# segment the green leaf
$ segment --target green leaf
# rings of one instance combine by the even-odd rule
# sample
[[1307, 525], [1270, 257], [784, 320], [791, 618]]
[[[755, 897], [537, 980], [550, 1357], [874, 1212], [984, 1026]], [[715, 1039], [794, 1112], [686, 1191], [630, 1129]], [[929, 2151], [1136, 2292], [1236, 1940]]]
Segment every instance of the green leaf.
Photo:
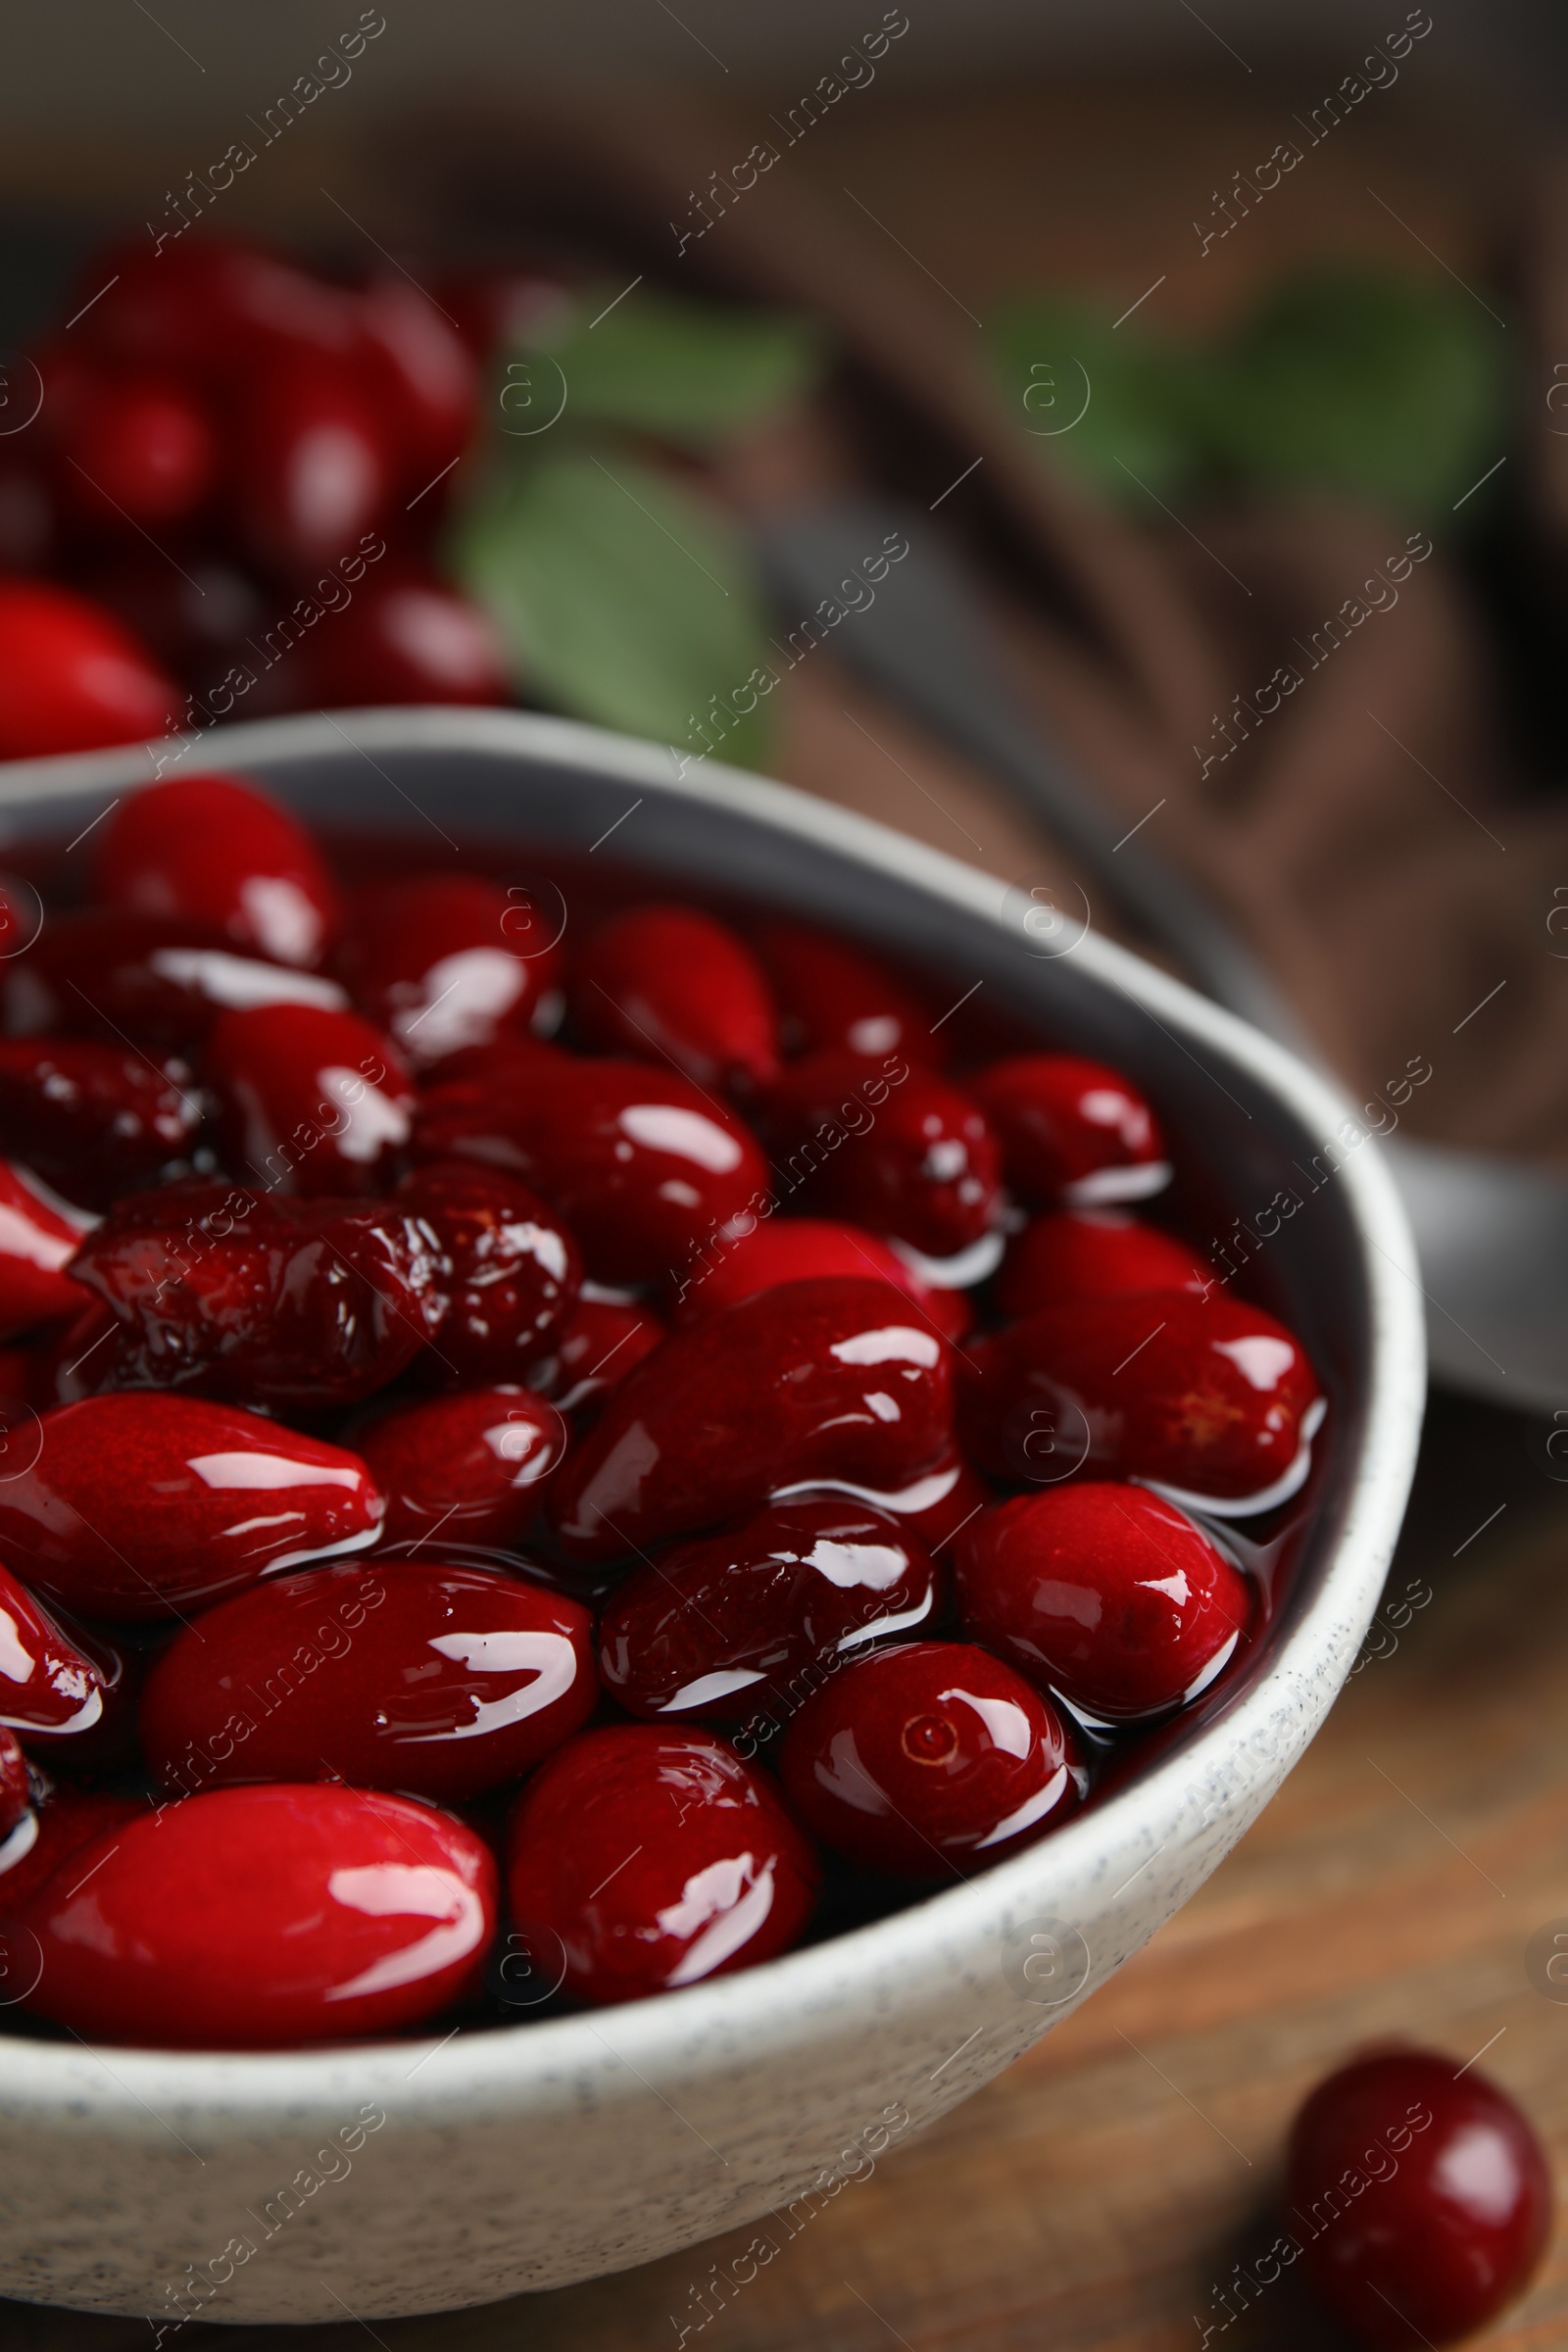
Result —
[[1209, 382], [1201, 427], [1215, 466], [1232, 477], [1274, 485], [1318, 487], [1377, 501], [1433, 527], [1449, 515], [1453, 503], [1504, 453], [1509, 441], [1509, 386], [1503, 329], [1462, 290], [1401, 272], [1321, 268], [1301, 272], [1275, 288], [1233, 334]]
[[1408, 272], [1317, 266], [1277, 284], [1224, 339], [1205, 347], [1185, 346], [1110, 323], [1109, 314], [1067, 298], [1034, 297], [1004, 305], [988, 331], [1006, 398], [1044, 452], [1101, 495], [1149, 514], [1144, 490], [1165, 504], [1197, 488], [1317, 489], [1378, 503], [1435, 529], [1508, 446], [1511, 386], [1503, 328], [1462, 290]]
[[1020, 427], [1035, 436], [1042, 452], [1102, 497], [1143, 509], [1143, 487], [1161, 500], [1181, 491], [1200, 457], [1193, 422], [1195, 373], [1200, 363], [1184, 350], [1148, 340], [1134, 327], [1113, 328], [1108, 313], [1067, 298], [1030, 297], [1008, 302], [988, 324], [988, 335], [1005, 398]]
[[820, 338], [806, 322], [783, 314], [740, 309], [638, 291], [601, 316], [605, 295], [585, 301], [542, 332], [539, 346], [561, 367], [567, 387], [567, 414], [574, 423], [606, 423], [700, 447], [748, 426], [806, 394], [821, 374], [824, 354]]
[[569, 714], [696, 753], [710, 744], [716, 758], [743, 764], [762, 765], [768, 749], [767, 701], [737, 717], [732, 710], [756, 668], [768, 666], [768, 643], [743, 548], [718, 514], [608, 439], [529, 451], [493, 472], [458, 525], [450, 556], [460, 584], [494, 617], [521, 687]]

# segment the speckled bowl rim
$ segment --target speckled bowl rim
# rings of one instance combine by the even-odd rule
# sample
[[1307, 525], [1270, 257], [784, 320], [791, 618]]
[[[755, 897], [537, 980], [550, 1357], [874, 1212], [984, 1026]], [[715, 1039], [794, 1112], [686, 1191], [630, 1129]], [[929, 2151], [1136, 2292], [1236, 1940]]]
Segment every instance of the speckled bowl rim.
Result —
[[[614, 2008], [458, 2035], [416, 2091], [423, 2045], [416, 2038], [257, 2053], [163, 2051], [105, 2044], [93, 2104], [97, 2121], [138, 2132], [154, 2099], [222, 2133], [316, 2108], [351, 2082], [356, 2094], [432, 2120], [554, 2105], [568, 2082], [602, 2075], [607, 2062], [658, 2072], [661, 2055], [678, 2047], [687, 2076], [742, 2047], [752, 2060], [812, 2040], [812, 2017], [838, 2013], [858, 1984], [879, 2006], [937, 1971], [956, 1948], [992, 1960], [1009, 1925], [1056, 1912], [1054, 1891], [1135, 1867], [1156, 1825], [1177, 1821], [1195, 1785], [1249, 1787], [1282, 1778], [1317, 1728], [1347, 1675], [1376, 1604], [1412, 1476], [1427, 1379], [1421, 1291], [1412, 1236], [1388, 1170], [1371, 1142], [1346, 1159], [1335, 1180], [1360, 1248], [1368, 1322], [1362, 1431], [1345, 1479], [1339, 1539], [1317, 1591], [1246, 1695], [1149, 1773], [1013, 1859], [915, 1906], [735, 1975]], [[586, 772], [746, 816], [902, 880], [985, 921], [1017, 931], [999, 878], [798, 789], [710, 761], [680, 776], [669, 749], [563, 719], [510, 710], [411, 708], [248, 722], [192, 739], [189, 766], [235, 770], [311, 751], [475, 750]], [[1086, 973], [1231, 1059], [1319, 1135], [1333, 1132], [1351, 1107], [1330, 1083], [1259, 1032], [1091, 930], [1072, 951]], [[132, 749], [0, 765], [0, 855], [8, 807], [153, 781], [150, 753]], [[86, 2045], [1, 2038], [7, 2108], [46, 2116], [83, 2094]]]

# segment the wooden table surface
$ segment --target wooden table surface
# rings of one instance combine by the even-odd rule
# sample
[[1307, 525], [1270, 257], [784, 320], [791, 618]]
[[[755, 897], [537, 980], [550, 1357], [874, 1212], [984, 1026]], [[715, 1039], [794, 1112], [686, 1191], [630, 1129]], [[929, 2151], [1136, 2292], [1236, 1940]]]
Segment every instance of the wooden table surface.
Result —
[[[1272, 2243], [1271, 2202], [1288, 2120], [1312, 2082], [1367, 2039], [1397, 2033], [1452, 2053], [1456, 2069], [1485, 2048], [1484, 2068], [1520, 2096], [1568, 2171], [1568, 2012], [1531, 1986], [1525, 1949], [1537, 1928], [1568, 1912], [1568, 1494], [1544, 1473], [1523, 1420], [1440, 1397], [1432, 1409], [1417, 1494], [1388, 1595], [1415, 1594], [1409, 1625], [1351, 1680], [1319, 1739], [1253, 1830], [1188, 1907], [1088, 2005], [982, 2093], [845, 2189], [687, 2343], [708, 2352], [1169, 2352], [1201, 2344], [1200, 2316], [1229, 2352], [1325, 2352], [1340, 2340], [1292, 2294], [1290, 2275], [1224, 2331], [1214, 2292]], [[694, 2317], [692, 2289], [750, 2239], [744, 2230], [620, 2276], [453, 2316], [242, 2331], [246, 2352], [662, 2352]], [[148, 2324], [0, 2305], [5, 2352], [136, 2352], [152, 2343]], [[1489, 2341], [1515, 2352], [1568, 2343], [1568, 2231], [1532, 2294]], [[171, 2340], [187, 2352], [235, 2343], [235, 2330], [194, 2326]]]

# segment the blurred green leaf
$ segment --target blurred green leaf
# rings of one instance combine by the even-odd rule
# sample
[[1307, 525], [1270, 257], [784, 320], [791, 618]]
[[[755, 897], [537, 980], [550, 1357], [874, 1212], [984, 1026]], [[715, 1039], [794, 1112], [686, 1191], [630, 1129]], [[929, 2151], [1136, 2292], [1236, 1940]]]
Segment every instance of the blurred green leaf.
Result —
[[[694, 752], [710, 739], [695, 730], [714, 696], [729, 706], [769, 652], [746, 556], [736, 535], [715, 512], [608, 437], [529, 447], [497, 466], [457, 526], [449, 557], [460, 584], [494, 617], [521, 687], [569, 714]], [[714, 756], [740, 764], [760, 765], [768, 752], [767, 704], [760, 701], [749, 715], [712, 722], [726, 730]]]
[[1109, 314], [1080, 302], [1033, 296], [1004, 306], [988, 330], [1005, 397], [1044, 453], [1105, 498], [1148, 514], [1141, 487], [1161, 502], [1196, 488], [1318, 489], [1389, 506], [1435, 530], [1511, 441], [1511, 385], [1503, 328], [1461, 289], [1407, 272], [1320, 266], [1277, 283], [1219, 342], [1195, 347], [1111, 325]]
[[1113, 328], [1109, 315], [1085, 302], [1030, 296], [1007, 303], [989, 321], [988, 332], [1007, 404], [1022, 428], [1036, 437], [1042, 452], [1098, 493], [1118, 503], [1147, 506], [1140, 483], [1161, 500], [1182, 489], [1200, 456], [1193, 423], [1195, 358], [1186, 351], [1150, 340], [1134, 327]]
[[1504, 330], [1460, 288], [1400, 272], [1322, 268], [1301, 272], [1277, 286], [1238, 326], [1207, 382], [1200, 425], [1214, 465], [1232, 477], [1262, 484], [1323, 488], [1376, 501], [1436, 528], [1455, 502], [1504, 453], [1511, 437]]
[[650, 433], [699, 447], [741, 429], [806, 394], [818, 379], [825, 362], [821, 338], [806, 322], [785, 314], [726, 307], [639, 290], [601, 317], [608, 293], [586, 300], [543, 331], [539, 345], [561, 368], [567, 387], [567, 413], [575, 423], [602, 423]]

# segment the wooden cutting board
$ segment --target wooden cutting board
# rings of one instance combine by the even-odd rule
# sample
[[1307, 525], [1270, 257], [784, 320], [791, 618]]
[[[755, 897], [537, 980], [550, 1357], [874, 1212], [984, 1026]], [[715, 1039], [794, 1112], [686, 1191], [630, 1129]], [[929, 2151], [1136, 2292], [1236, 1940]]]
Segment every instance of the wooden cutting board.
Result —
[[[1526, 2101], [1562, 2171], [1568, 2167], [1568, 2015], [1527, 1981], [1525, 1949], [1537, 1928], [1568, 1912], [1568, 1497], [1533, 1460], [1523, 1420], [1441, 1398], [1433, 1410], [1412, 1517], [1390, 1585], [1383, 1651], [1354, 1676], [1314, 1746], [1256, 1826], [1190, 1905], [1090, 2003], [984, 2092], [844, 2190], [703, 2325], [703, 2285], [748, 2244], [746, 2230], [621, 2276], [463, 2314], [364, 2326], [344, 2317], [322, 2280], [323, 2328], [244, 2330], [244, 2352], [675, 2352], [683, 2324], [699, 2352], [1198, 2352], [1205, 2322], [1228, 2352], [1326, 2352], [1340, 2341], [1281, 2281], [1223, 2332], [1217, 2293], [1273, 2242], [1269, 2208], [1288, 2121], [1312, 2082], [1367, 2039], [1396, 2033], [1473, 2060]], [[18, 2352], [152, 2352], [149, 2326], [0, 2304], [0, 2345]], [[1509, 2352], [1557, 2352], [1568, 2339], [1568, 2230], [1540, 2282], [1493, 2341]], [[185, 2352], [236, 2345], [234, 2330], [203, 2327], [167, 2340]]]

